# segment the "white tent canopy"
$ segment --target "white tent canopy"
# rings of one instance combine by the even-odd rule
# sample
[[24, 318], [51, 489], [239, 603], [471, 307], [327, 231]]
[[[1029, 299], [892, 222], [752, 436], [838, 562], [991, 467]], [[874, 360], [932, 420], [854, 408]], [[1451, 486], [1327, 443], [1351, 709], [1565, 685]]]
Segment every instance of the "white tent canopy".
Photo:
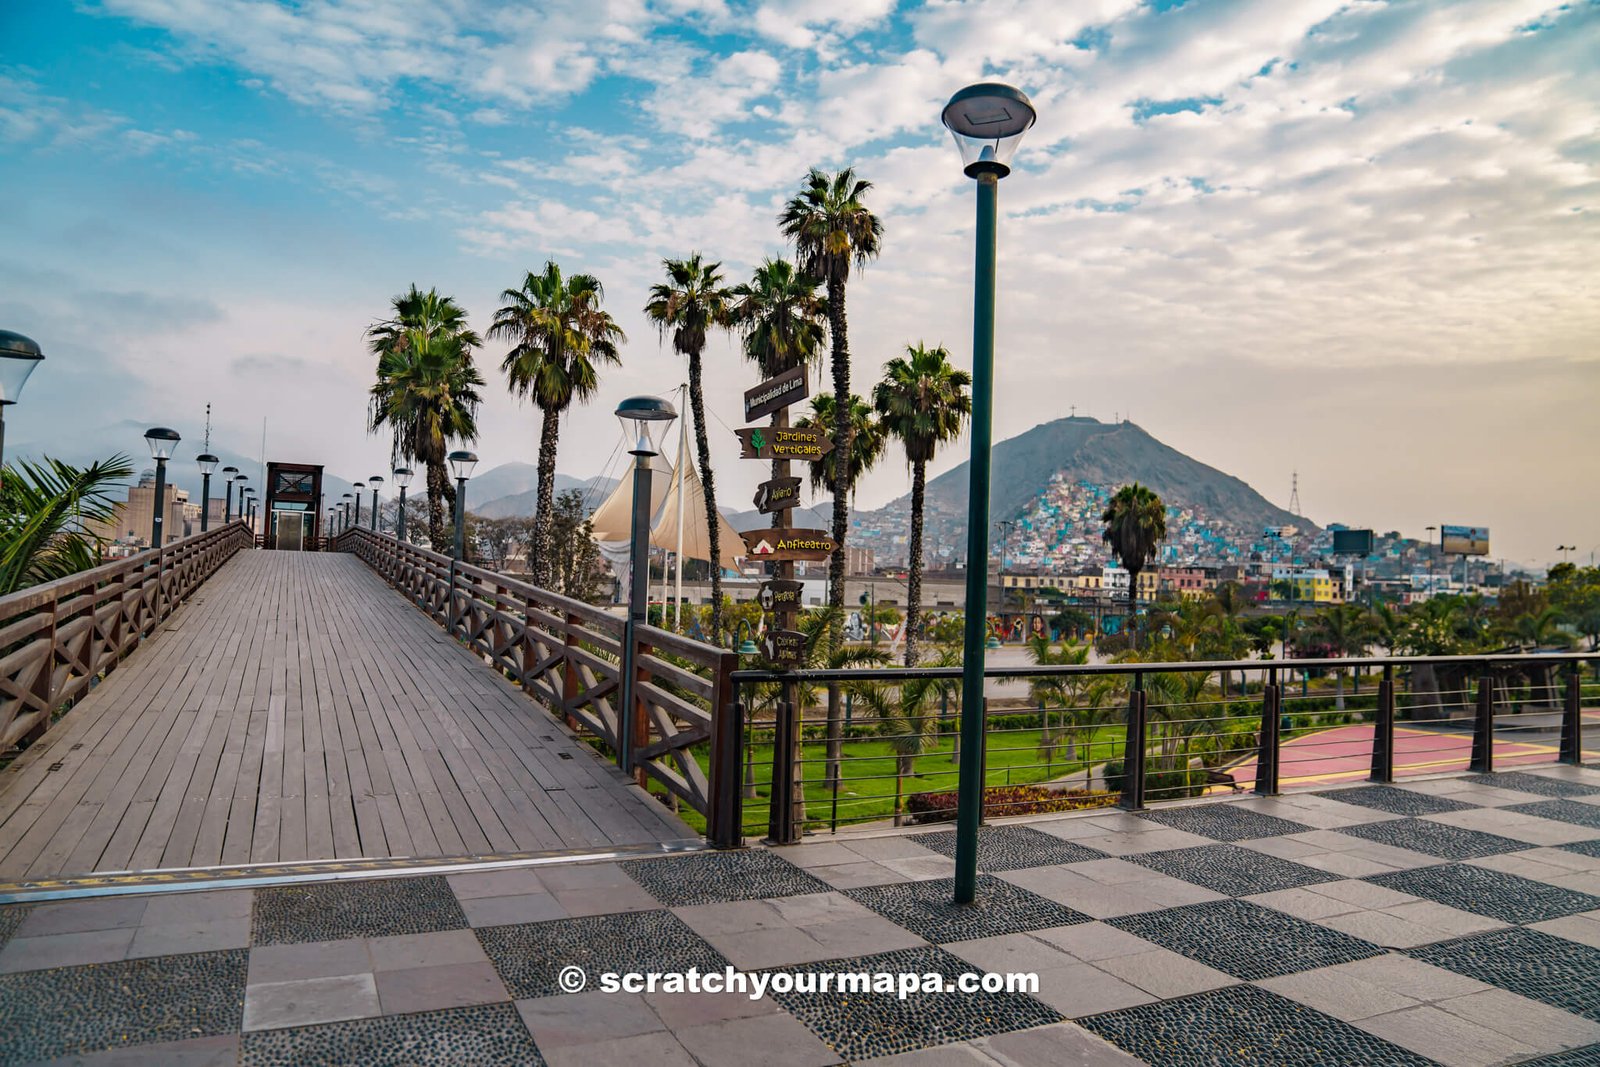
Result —
[[[624, 563], [628, 558], [633, 502], [633, 470], [627, 469], [616, 487], [591, 516], [594, 535], [604, 556], [614, 564]], [[650, 457], [652, 527], [650, 543], [655, 549], [678, 552], [678, 527], [679, 485], [672, 469], [662, 456]], [[710, 561], [710, 544], [703, 487], [692, 463], [682, 463], [682, 558]], [[737, 569], [739, 559], [743, 557], [743, 541], [725, 518], [718, 514], [722, 567]]]

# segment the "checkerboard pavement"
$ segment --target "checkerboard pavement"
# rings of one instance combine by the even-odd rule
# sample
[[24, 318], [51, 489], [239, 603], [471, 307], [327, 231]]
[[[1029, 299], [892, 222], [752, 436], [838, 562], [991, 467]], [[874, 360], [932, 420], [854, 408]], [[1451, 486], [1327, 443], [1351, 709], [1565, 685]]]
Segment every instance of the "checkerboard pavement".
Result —
[[[1266, 798], [1230, 799], [1136, 813], [1103, 809], [984, 828], [978, 908], [950, 905], [953, 839], [946, 828], [831, 837], [794, 847], [271, 887], [120, 896], [0, 907], [0, 1063], [307, 1064], [720, 1064], [1030, 1065], [1035, 1064], [1600, 1064], [1600, 825], [1600, 771], [1551, 768]], [[1035, 972], [1038, 993], [922, 996], [602, 993], [591, 983], [604, 971], [722, 970], [750, 971]], [[568, 964], [587, 969], [590, 988], [565, 993], [556, 975]]]

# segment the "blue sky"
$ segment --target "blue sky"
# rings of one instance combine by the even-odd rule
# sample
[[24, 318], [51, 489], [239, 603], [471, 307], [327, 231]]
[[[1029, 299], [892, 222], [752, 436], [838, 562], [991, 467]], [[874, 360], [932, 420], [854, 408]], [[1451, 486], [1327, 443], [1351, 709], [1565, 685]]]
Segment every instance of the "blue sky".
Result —
[[[684, 373], [638, 312], [662, 256], [703, 250], [737, 279], [782, 249], [774, 215], [809, 166], [856, 166], [886, 223], [884, 254], [850, 288], [852, 342], [860, 384], [910, 340], [942, 341], [968, 359], [971, 192], [936, 115], [964, 82], [995, 75], [1024, 87], [1041, 112], [1004, 187], [997, 429], [1006, 436], [1068, 411], [1131, 416], [1159, 437], [1285, 501], [1292, 469], [1311, 517], [1413, 531], [1440, 521], [1490, 524], [1511, 559], [1548, 560], [1555, 544], [1600, 542], [1600, 503], [1572, 486], [1595, 483], [1592, 420], [1600, 394], [1600, 312], [1595, 290], [1600, 176], [1600, 4], [1531, 2], [1004, 0], [567, 0], [502, 6], [467, 0], [104, 0], [81, 4], [42, 2], [0, 8], [0, 324], [40, 339], [50, 359], [10, 418], [9, 438], [65, 451], [124, 419], [196, 429], [208, 400], [225, 446], [251, 452], [266, 417], [273, 456], [320, 461], [350, 476], [385, 465], [384, 443], [363, 433], [364, 329], [412, 281], [454, 294], [484, 326], [501, 290], [548, 259], [599, 275], [630, 341], [596, 404], [569, 417], [561, 468], [579, 477], [602, 472], [616, 432], [608, 411], [627, 393], [671, 391]], [[718, 338], [709, 390], [721, 485], [741, 507], [760, 472], [735, 460], [730, 434], [750, 373]], [[537, 421], [499, 388], [493, 344], [481, 357], [491, 383], [478, 450], [487, 463], [534, 458]], [[860, 504], [875, 505], [906, 491], [904, 464], [887, 461], [860, 489]]]

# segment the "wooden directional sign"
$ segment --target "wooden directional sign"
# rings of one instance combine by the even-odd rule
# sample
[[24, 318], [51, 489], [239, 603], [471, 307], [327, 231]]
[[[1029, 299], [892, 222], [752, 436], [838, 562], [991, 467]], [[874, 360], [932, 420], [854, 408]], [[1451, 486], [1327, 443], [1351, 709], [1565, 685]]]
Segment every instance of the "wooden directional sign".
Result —
[[831, 438], [818, 429], [775, 429], [768, 427], [750, 427], [737, 430], [743, 448], [741, 459], [783, 459], [812, 461], [819, 460], [834, 448]]
[[798, 581], [774, 580], [762, 584], [758, 593], [758, 603], [764, 611], [770, 612], [789, 613], [798, 611], [801, 605], [801, 596], [804, 584]]
[[789, 561], [819, 561], [827, 559], [837, 548], [837, 544], [826, 531], [807, 529], [780, 528], [740, 532], [746, 547], [746, 558], [752, 561], [784, 562]]
[[768, 660], [781, 668], [801, 667], [805, 661], [805, 652], [806, 638], [804, 632], [781, 630], [769, 630], [762, 643], [762, 650]]
[[798, 503], [801, 479], [797, 477], [772, 479], [759, 485], [753, 502], [759, 513], [766, 514], [795, 507]]
[[751, 421], [773, 413], [806, 398], [809, 394], [807, 375], [805, 367], [797, 367], [761, 383], [744, 394], [745, 421]]

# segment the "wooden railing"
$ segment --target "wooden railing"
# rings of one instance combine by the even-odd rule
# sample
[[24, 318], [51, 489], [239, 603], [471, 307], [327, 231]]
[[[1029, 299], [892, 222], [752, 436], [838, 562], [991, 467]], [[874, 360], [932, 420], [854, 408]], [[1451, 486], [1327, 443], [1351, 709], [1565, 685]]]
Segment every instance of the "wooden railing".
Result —
[[198, 587], [228, 559], [252, 542], [245, 524], [236, 522], [85, 571], [0, 598], [0, 752], [38, 738], [82, 695], [155, 630]]
[[[331, 538], [332, 549], [353, 553], [449, 632], [569, 724], [601, 740], [614, 760], [620, 748], [630, 748], [630, 770], [642, 785], [651, 780], [707, 819], [707, 838], [719, 848], [739, 845], [739, 724], [730, 677], [739, 664], [737, 654], [646, 625], [636, 632], [634, 703], [632, 714], [622, 714], [619, 676], [626, 620], [596, 607], [358, 527]], [[695, 759], [696, 748], [710, 745], [710, 774]], [[624, 731], [630, 731], [631, 746], [618, 745]]]

